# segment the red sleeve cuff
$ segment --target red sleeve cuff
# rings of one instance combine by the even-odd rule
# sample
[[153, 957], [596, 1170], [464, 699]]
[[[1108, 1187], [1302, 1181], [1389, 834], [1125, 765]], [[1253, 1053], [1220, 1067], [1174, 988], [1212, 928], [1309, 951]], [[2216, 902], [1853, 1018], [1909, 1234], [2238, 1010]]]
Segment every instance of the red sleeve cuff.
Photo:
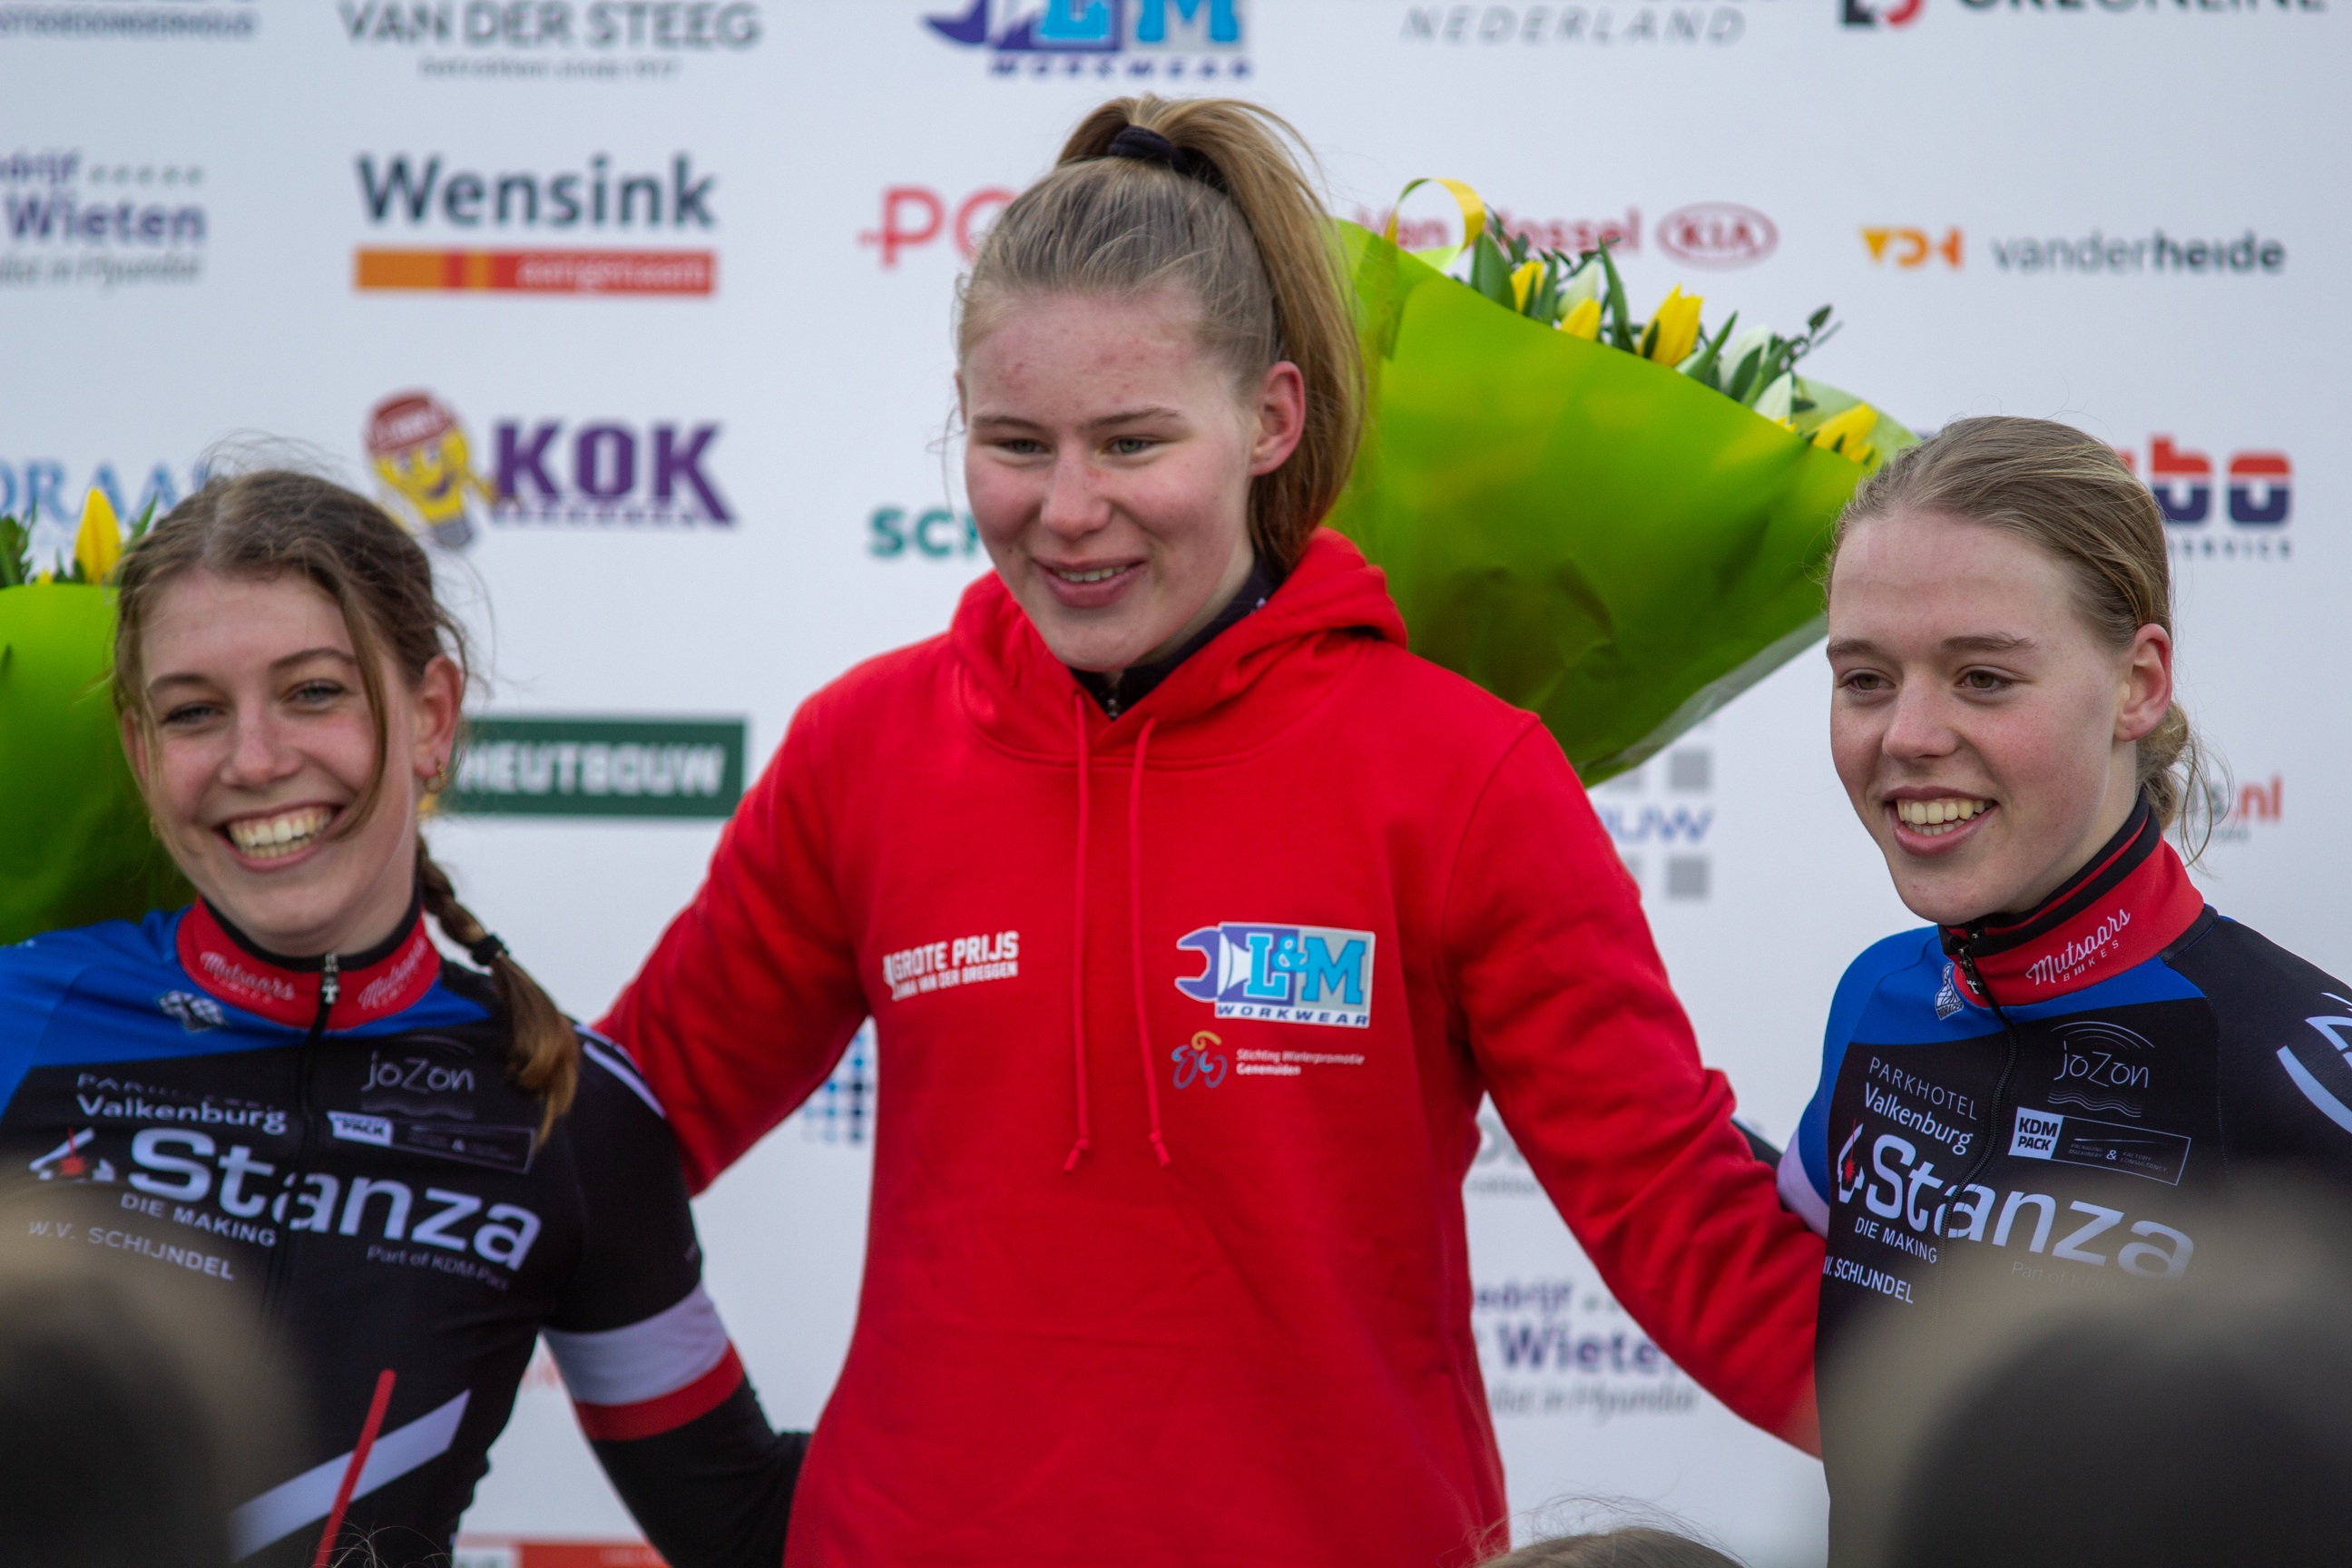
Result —
[[731, 1342], [721, 1359], [706, 1373], [686, 1384], [651, 1399], [625, 1405], [598, 1405], [574, 1401], [574, 1408], [583, 1432], [593, 1441], [624, 1441], [649, 1437], [686, 1425], [718, 1406], [744, 1381], [744, 1371]]

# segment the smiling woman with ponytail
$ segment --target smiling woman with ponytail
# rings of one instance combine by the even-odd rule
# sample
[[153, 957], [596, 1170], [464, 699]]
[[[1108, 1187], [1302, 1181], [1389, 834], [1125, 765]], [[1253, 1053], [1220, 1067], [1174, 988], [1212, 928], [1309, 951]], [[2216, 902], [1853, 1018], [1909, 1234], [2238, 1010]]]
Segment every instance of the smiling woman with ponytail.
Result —
[[[1820, 1086], [1783, 1160], [1789, 1202], [1830, 1239], [1820, 1314], [1832, 1563], [1880, 1561], [1862, 1521], [1888, 1501], [1851, 1489], [1883, 1460], [1879, 1380], [1837, 1363], [1899, 1320], [1969, 1299], [1979, 1330], [2008, 1310], [2031, 1314], [2053, 1291], [2126, 1290], [2214, 1268], [2229, 1211], [2212, 1201], [2283, 1170], [2352, 1186], [2352, 988], [2210, 907], [2188, 873], [2210, 829], [2214, 786], [2177, 689], [2169, 542], [2156, 496], [2104, 440], [2047, 419], [1987, 416], [1959, 420], [1885, 464], [1855, 493], [1836, 531], [1827, 587], [1832, 759], [1906, 906], [1932, 925], [1884, 939], [1853, 961], [1832, 1000]], [[1887, 1561], [2004, 1562], [2050, 1549], [2018, 1534], [2020, 1514], [1962, 1486], [1969, 1505], [1932, 1522], [1937, 1548]], [[2052, 1407], [2095, 1406], [2096, 1384], [2042, 1388]], [[2205, 1463], [2189, 1433], [2180, 1463]]]
[[709, 1181], [822, 1083], [864, 1018], [876, 1020], [882, 1088], [859, 1321], [797, 1505], [789, 1562], [844, 1567], [929, 1561], [1040, 1568], [1287, 1563], [1466, 1564], [1496, 1541], [1507, 1508], [1475, 1350], [1461, 1191], [1486, 1095], [1617, 1298], [1675, 1362], [1748, 1419], [1805, 1442], [1818, 1241], [1781, 1207], [1666, 984], [1630, 878], [1542, 724], [1412, 655], [1381, 574], [1321, 521], [1347, 482], [1364, 417], [1358, 342], [1328, 223], [1287, 125], [1245, 102], [1135, 98], [1104, 104], [987, 235], [961, 291], [957, 342], [971, 509], [995, 570], [968, 589], [946, 635], [862, 665], [809, 700], [722, 838], [706, 882], [602, 1026], [639, 1052], [698, 1184]]
[[[71, 1185], [128, 1183], [123, 1253], [192, 1263], [224, 1289], [249, 1281], [302, 1374], [310, 1425], [280, 1444], [294, 1468], [231, 1521], [242, 1562], [298, 1567], [361, 1540], [387, 1565], [444, 1557], [539, 1339], [551, 1347], [605, 1470], [671, 1565], [773, 1564], [780, 1555], [803, 1440], [772, 1432], [707, 1294], [677, 1157], [658, 1104], [621, 1049], [578, 1028], [461, 901], [419, 831], [425, 796], [446, 784], [468, 679], [464, 636], [435, 595], [431, 563], [417, 542], [367, 500], [309, 474], [267, 469], [207, 483], [131, 547], [119, 565], [114, 700], [154, 830], [201, 897], [186, 909], [40, 936], [0, 954], [0, 1170], [36, 1173], [26, 1205], [67, 1202]], [[430, 1427], [440, 1447], [341, 1504], [306, 1478], [336, 1471], [362, 1433]], [[431, 927], [481, 971], [445, 961]]]

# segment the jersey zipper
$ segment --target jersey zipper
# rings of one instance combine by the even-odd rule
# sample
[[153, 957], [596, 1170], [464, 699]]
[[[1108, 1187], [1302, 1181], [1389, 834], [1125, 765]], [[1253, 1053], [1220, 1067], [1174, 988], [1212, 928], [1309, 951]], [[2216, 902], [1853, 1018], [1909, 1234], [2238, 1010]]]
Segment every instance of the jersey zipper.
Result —
[[1984, 936], [1984, 928], [1980, 922], [1966, 929], [1969, 940], [1955, 949], [1954, 957], [1970, 986], [1982, 998], [2001, 1026], [2006, 1047], [2004, 1064], [1996, 1085], [1984, 1126], [1983, 1141], [1977, 1160], [1965, 1174], [1948, 1187], [1947, 1205], [1939, 1205], [1939, 1209], [1957, 1205], [1964, 1195], [1968, 1185], [1974, 1183], [1994, 1158], [2002, 1106], [2018, 1065], [2021, 1041], [2007, 1014], [1980, 976], [1970, 948]]
[[[317, 1118], [312, 1104], [315, 1076], [315, 1056], [340, 994], [339, 960], [331, 952], [323, 960], [318, 1012], [298, 1055], [294, 1112], [301, 1130], [298, 1155], [287, 1186], [289, 1194], [299, 1187], [317, 1154]], [[284, 1327], [281, 1321], [296, 1243], [293, 1226], [282, 1223], [265, 1283], [262, 1307], [264, 1322], [274, 1331]]]

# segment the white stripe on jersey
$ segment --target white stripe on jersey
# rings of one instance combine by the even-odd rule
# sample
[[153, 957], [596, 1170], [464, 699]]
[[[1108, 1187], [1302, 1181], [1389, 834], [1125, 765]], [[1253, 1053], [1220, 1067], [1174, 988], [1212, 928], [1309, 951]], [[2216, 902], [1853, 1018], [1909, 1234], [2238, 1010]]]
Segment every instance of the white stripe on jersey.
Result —
[[721, 1362], [729, 1345], [728, 1334], [713, 1303], [698, 1282], [690, 1293], [670, 1308], [631, 1325], [609, 1331], [572, 1333], [546, 1329], [541, 1331], [574, 1402], [604, 1405], [630, 1405], [654, 1399], [692, 1383]]
[[[331, 1458], [246, 1502], [231, 1514], [232, 1557], [241, 1559], [327, 1517], [354, 1450]], [[353, 1499], [364, 1497], [448, 1452], [471, 1396], [467, 1390], [414, 1421], [380, 1434], [354, 1485]]]
[[667, 1113], [621, 1047], [615, 1043], [584, 1027], [577, 1027], [584, 1054], [603, 1067], [634, 1093], [657, 1115], [667, 1121]]

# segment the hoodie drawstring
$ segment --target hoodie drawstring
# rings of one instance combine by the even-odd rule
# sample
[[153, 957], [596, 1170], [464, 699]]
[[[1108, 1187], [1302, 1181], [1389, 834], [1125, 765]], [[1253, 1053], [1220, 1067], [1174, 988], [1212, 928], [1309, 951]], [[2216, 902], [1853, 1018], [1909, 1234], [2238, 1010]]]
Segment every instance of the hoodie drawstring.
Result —
[[[1073, 915], [1073, 1026], [1076, 1138], [1064, 1166], [1066, 1174], [1090, 1149], [1087, 1089], [1087, 1038], [1085, 1020], [1085, 952], [1087, 855], [1090, 820], [1091, 752], [1087, 722], [1087, 696], [1074, 693], [1074, 718], [1077, 731], [1078, 814]], [[1141, 825], [1141, 790], [1148, 742], [1156, 720], [1146, 719], [1138, 735], [1132, 763], [1129, 797], [1130, 945], [1131, 976], [1139, 1031], [1138, 1041], [1149, 1110], [1149, 1139], [1162, 1168], [1173, 1163], [1164, 1139], [1150, 1051], [1140, 931]]]
[[1069, 1173], [1090, 1147], [1087, 1091], [1087, 1041], [1085, 1017], [1085, 954], [1087, 858], [1089, 822], [1090, 750], [1085, 710], [1087, 699], [1083, 692], [1074, 693], [1074, 714], [1077, 733], [1077, 788], [1078, 806], [1074, 902], [1073, 949], [1073, 1025], [1076, 1124], [1076, 1139], [1065, 1164], [1065, 1173]]
[[1146, 719], [1135, 742], [1129, 800], [1130, 921], [1131, 974], [1138, 1025], [1138, 1040], [1149, 1109], [1150, 1142], [1163, 1169], [1172, 1163], [1164, 1141], [1156, 1088], [1156, 1077], [1150, 1051], [1140, 930], [1141, 921], [1141, 795], [1147, 743], [1157, 719]]

